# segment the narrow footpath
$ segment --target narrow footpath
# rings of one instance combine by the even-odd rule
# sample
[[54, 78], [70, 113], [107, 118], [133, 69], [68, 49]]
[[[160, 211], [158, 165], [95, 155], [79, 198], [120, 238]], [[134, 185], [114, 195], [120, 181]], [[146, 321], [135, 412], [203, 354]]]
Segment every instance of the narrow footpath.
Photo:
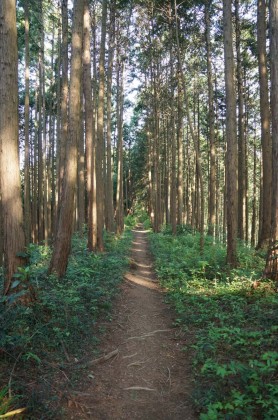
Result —
[[66, 419], [127, 420], [139, 419], [146, 420], [188, 420], [197, 418], [193, 411], [191, 398], [190, 367], [186, 353], [181, 350], [187, 338], [182, 335], [179, 329], [173, 327], [174, 316], [172, 311], [164, 301], [164, 294], [157, 282], [148, 248], [147, 234], [140, 225], [133, 233], [134, 237], [131, 255], [130, 271], [126, 274], [121, 293], [116, 302], [113, 320], [109, 325], [102, 341], [100, 355], [107, 355], [107, 359], [89, 368], [87, 374], [91, 379], [91, 383], [74, 397], [75, 404], [68, 408]]

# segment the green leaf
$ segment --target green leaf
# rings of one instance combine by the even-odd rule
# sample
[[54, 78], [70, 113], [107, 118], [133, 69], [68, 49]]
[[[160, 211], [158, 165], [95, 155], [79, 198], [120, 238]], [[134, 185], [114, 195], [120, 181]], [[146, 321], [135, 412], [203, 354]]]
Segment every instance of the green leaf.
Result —
[[20, 273], [14, 273], [13, 276], [13, 278], [22, 278], [22, 274]]
[[14, 280], [16, 281], [13, 281], [11, 285], [11, 289], [13, 289], [17, 287], [21, 282], [18, 280]]

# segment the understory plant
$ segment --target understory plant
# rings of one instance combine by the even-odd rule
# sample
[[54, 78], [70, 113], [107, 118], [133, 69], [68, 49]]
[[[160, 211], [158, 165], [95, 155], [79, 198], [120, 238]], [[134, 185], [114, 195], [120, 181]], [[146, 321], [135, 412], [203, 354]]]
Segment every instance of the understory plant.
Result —
[[[131, 234], [128, 230], [121, 237], [111, 234], [105, 234], [105, 252], [101, 254], [95, 254], [88, 251], [86, 245], [86, 235], [75, 234], [72, 240], [72, 251], [65, 277], [59, 280], [55, 275], [47, 276], [47, 269], [50, 257], [50, 249], [44, 246], [30, 245], [28, 250], [29, 258], [29, 265], [22, 272], [22, 279], [18, 275], [16, 282], [26, 282], [27, 276], [33, 292], [33, 299], [26, 305], [22, 305], [19, 300], [9, 301], [3, 297], [0, 303], [0, 389], [6, 387], [8, 382], [14, 394], [22, 395], [20, 399], [29, 407], [29, 411], [36, 413], [33, 418], [38, 418], [46, 409], [49, 414], [55, 409], [59, 410], [57, 397], [53, 396], [55, 385], [52, 378], [59, 372], [65, 380], [67, 376], [63, 374], [66, 368], [80, 359], [86, 357], [86, 350], [90, 349], [90, 357], [97, 353], [98, 333], [98, 320], [101, 315], [109, 323], [112, 301], [118, 290], [118, 286], [128, 265], [128, 254], [130, 246]], [[26, 382], [34, 383], [37, 385], [26, 386]], [[52, 418], [57, 418], [58, 414], [54, 413]]]
[[188, 334], [186, 350], [190, 350], [196, 385], [193, 397], [202, 420], [227, 419], [278, 419], [278, 383], [277, 379], [278, 365], [277, 339], [278, 321], [278, 298], [274, 285], [269, 281], [261, 279], [265, 259], [245, 244], [239, 243], [239, 264], [236, 270], [228, 270], [225, 263], [226, 250], [222, 244], [216, 242], [209, 236], [205, 238], [204, 252], [200, 256], [199, 247], [199, 235], [180, 228], [181, 233], [174, 237], [165, 229], [161, 234], [150, 234], [151, 247], [155, 260], [155, 268], [161, 283], [167, 290], [169, 299], [175, 307], [177, 314], [176, 323]]

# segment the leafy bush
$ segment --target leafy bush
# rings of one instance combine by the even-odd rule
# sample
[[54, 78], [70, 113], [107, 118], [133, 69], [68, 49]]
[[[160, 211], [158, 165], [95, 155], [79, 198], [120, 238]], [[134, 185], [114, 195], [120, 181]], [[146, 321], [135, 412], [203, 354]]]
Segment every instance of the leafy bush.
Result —
[[254, 280], [260, 279], [265, 260], [251, 248], [243, 244], [239, 244], [239, 268], [229, 271], [225, 265], [226, 251], [223, 245], [216, 243], [209, 236], [205, 238], [205, 247], [202, 257], [199, 253], [199, 234], [184, 233], [173, 238], [167, 231], [162, 233], [150, 235], [151, 248], [155, 258], [155, 267], [161, 283], [168, 291], [169, 298], [176, 308], [177, 316], [176, 323], [186, 331], [190, 331], [193, 338], [188, 347], [191, 351], [197, 386], [193, 395], [202, 420], [217, 419], [278, 419], [278, 387], [277, 378], [278, 356], [277, 350], [278, 298], [272, 283], [267, 281], [260, 281], [258, 288], [252, 288]]

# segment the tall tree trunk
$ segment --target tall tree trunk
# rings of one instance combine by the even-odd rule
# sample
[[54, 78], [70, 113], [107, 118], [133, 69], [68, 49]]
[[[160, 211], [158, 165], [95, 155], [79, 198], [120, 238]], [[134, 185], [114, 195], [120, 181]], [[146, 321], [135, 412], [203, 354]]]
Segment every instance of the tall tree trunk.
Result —
[[86, 170], [87, 176], [86, 181], [88, 205], [88, 250], [93, 251], [96, 247], [96, 211], [93, 211], [93, 206], [96, 198], [96, 190], [93, 186], [95, 179], [94, 168], [95, 170], [95, 129], [94, 131], [95, 122], [92, 95], [91, 63], [90, 42], [90, 13], [88, 0], [85, 0], [84, 17], [84, 31], [83, 54], [83, 87], [85, 103], [85, 132], [86, 154]]
[[25, 122], [24, 132], [25, 134], [25, 143], [24, 166], [24, 218], [25, 232], [26, 244], [30, 243], [31, 239], [31, 219], [30, 196], [30, 168], [29, 145], [29, 114], [30, 94], [29, 90], [30, 82], [30, 62], [29, 29], [29, 0], [25, 0], [24, 6], [25, 18], [25, 106], [24, 104]]
[[182, 76], [182, 82], [183, 92], [185, 103], [187, 120], [189, 127], [190, 133], [193, 141], [196, 158], [196, 166], [197, 166], [200, 185], [200, 211], [201, 215], [200, 226], [200, 251], [203, 252], [204, 242], [204, 186], [202, 170], [201, 160], [199, 152], [198, 140], [198, 136], [197, 136], [193, 126], [191, 117], [190, 113], [189, 104], [188, 93], [186, 87], [185, 80], [182, 67], [182, 63], [180, 50], [179, 35], [179, 29], [178, 24], [177, 13], [176, 0], [175, 1], [175, 15], [176, 31], [177, 53], [178, 64], [179, 70]]
[[238, 218], [238, 189], [236, 175], [238, 166], [237, 147], [236, 124], [236, 99], [235, 92], [233, 42], [232, 17], [231, 6], [231, 0], [223, 0], [224, 39], [225, 78], [226, 96], [226, 130], [227, 152], [226, 164], [227, 166], [227, 262], [231, 267], [235, 267], [237, 263], [237, 240]]
[[235, 14], [236, 36], [236, 45], [237, 67], [237, 76], [238, 98], [238, 235], [239, 239], [243, 240], [245, 239], [246, 213], [246, 146], [244, 128], [243, 89], [242, 74], [241, 43], [240, 17], [239, 16], [239, 0], [235, 0]]
[[255, 245], [256, 224], [257, 214], [257, 210], [256, 212], [257, 206], [257, 202], [256, 204], [257, 198], [256, 199], [257, 191], [257, 173], [256, 175], [257, 170], [257, 166], [256, 147], [256, 143], [254, 140], [253, 153], [253, 192], [252, 213], [252, 217], [251, 238], [251, 246], [254, 247]]
[[272, 152], [270, 128], [270, 115], [268, 91], [268, 75], [267, 64], [266, 41], [266, 4], [265, 0], [258, 0], [257, 9], [257, 38], [258, 52], [259, 74], [260, 100], [261, 137], [262, 151], [262, 179], [261, 218], [261, 223], [257, 248], [264, 248], [268, 247], [271, 235], [271, 208], [270, 204], [272, 195], [271, 185], [272, 179], [272, 169], [270, 164], [272, 157]]
[[170, 109], [170, 133], [171, 155], [171, 171], [170, 186], [171, 190], [170, 195], [170, 219], [172, 231], [173, 235], [176, 235], [177, 231], [177, 172], [176, 168], [177, 154], [177, 139], [175, 125], [175, 103], [174, 80], [174, 69], [173, 48], [172, 44], [173, 36], [172, 9], [171, 0], [168, 6], [168, 14], [169, 36], [169, 54], [170, 76], [169, 74], [170, 82], [170, 102], [171, 100]]
[[112, 129], [111, 124], [112, 126], [112, 84], [113, 66], [113, 62], [115, 43], [115, 6], [113, 1], [110, 7], [110, 17], [109, 40], [108, 67], [107, 74], [107, 162], [106, 166], [107, 170], [106, 181], [106, 227], [109, 232], [113, 231], [113, 215], [114, 211], [113, 206], [113, 189], [112, 166], [111, 141]]
[[[81, 232], [85, 222], [85, 172], [84, 174], [85, 168], [85, 159], [84, 138], [84, 134], [83, 111], [83, 104], [81, 100], [80, 121], [80, 126], [79, 128], [80, 132], [78, 144], [78, 165], [77, 174], [78, 178], [77, 183], [77, 221], [76, 228], [77, 226], [77, 231]], [[81, 98], [83, 98], [83, 84], [81, 81]]]
[[1, 184], [2, 206], [4, 266], [4, 294], [7, 294], [10, 290], [13, 275], [16, 271], [18, 266], [22, 265], [24, 260], [18, 256], [18, 252], [23, 252], [25, 244], [25, 237], [23, 227], [23, 212], [21, 196], [21, 190], [19, 166], [18, 134], [18, 61], [17, 40], [16, 17], [16, 5], [14, 0], [1, 0], [0, 5], [0, 117], [0, 145], [1, 149], [0, 158], [0, 174]]
[[211, 48], [211, 21], [210, 16], [211, 0], [207, 0], [205, 4], [205, 23], [206, 41], [207, 63], [207, 72], [208, 94], [208, 104], [209, 108], [208, 111], [209, 133], [210, 155], [210, 162], [209, 185], [209, 205], [208, 211], [209, 215], [208, 222], [208, 235], [215, 235], [216, 213], [216, 177], [215, 134], [214, 132], [215, 128], [214, 105], [213, 100], [213, 86]]
[[69, 134], [66, 153], [65, 169], [62, 190], [61, 204], [57, 230], [52, 257], [50, 264], [49, 271], [55, 273], [60, 277], [64, 275], [66, 271], [71, 245], [71, 239], [73, 228], [74, 198], [77, 179], [77, 151], [78, 141], [80, 134], [80, 117], [81, 95], [82, 52], [83, 15], [84, 13], [84, 0], [75, 0], [74, 4], [73, 15], [72, 43], [71, 66], [71, 73], [69, 99]]
[[116, 203], [116, 229], [118, 234], [122, 233], [124, 226], [124, 214], [123, 191], [123, 107], [124, 95], [123, 91], [124, 75], [124, 61], [121, 60], [120, 53], [118, 55], [118, 77], [117, 84], [118, 88], [117, 109], [117, 133], [118, 137], [117, 148], [117, 180]]
[[[44, 88], [44, 17], [42, 12], [40, 18], [40, 34], [39, 57], [39, 77], [38, 100], [38, 115], [39, 113], [38, 122], [38, 184], [37, 182], [38, 190], [38, 242], [42, 242], [44, 238], [44, 219], [43, 215], [44, 209], [43, 205], [44, 167], [43, 151], [44, 129], [44, 94], [43, 96]], [[42, 10], [42, 0], [39, 0], [39, 5], [41, 12]]]
[[37, 131], [38, 123], [38, 89], [36, 86], [35, 97], [35, 124], [34, 143], [33, 148], [34, 152], [33, 163], [33, 182], [32, 203], [32, 238], [34, 243], [38, 243], [38, 129]]
[[103, 177], [104, 171], [104, 99], [105, 77], [105, 45], [106, 35], [107, 13], [107, 0], [103, 0], [102, 5], [102, 13], [101, 36], [100, 50], [99, 69], [99, 93], [98, 98], [97, 121], [97, 134], [96, 157], [96, 177], [97, 199], [97, 250], [101, 252], [104, 250], [103, 236], [104, 216], [104, 181]]
[[61, 98], [61, 102], [60, 106], [61, 110], [61, 127], [59, 138], [60, 142], [58, 145], [59, 152], [58, 154], [59, 158], [57, 172], [57, 181], [58, 199], [57, 218], [56, 222], [58, 223], [60, 210], [62, 189], [62, 184], [64, 176], [65, 160], [67, 139], [68, 137], [68, 0], [62, 0], [62, 39], [61, 54], [62, 58], [61, 62], [62, 68], [62, 75]]
[[278, 158], [278, 0], [270, 0], [270, 64], [271, 86], [271, 104], [272, 126], [272, 220], [271, 241], [271, 245], [269, 250], [265, 274], [278, 282], [278, 164], [277, 166]]
[[178, 225], [182, 225], [184, 222], [183, 213], [183, 209], [184, 193], [183, 195], [184, 188], [183, 173], [184, 165], [184, 161], [183, 156], [184, 158], [183, 133], [183, 115], [182, 98], [183, 100], [182, 91], [182, 84], [181, 75], [178, 71], [178, 111], [177, 120], [178, 118], [177, 127], [177, 132], [178, 154], [178, 202], [177, 221]]

